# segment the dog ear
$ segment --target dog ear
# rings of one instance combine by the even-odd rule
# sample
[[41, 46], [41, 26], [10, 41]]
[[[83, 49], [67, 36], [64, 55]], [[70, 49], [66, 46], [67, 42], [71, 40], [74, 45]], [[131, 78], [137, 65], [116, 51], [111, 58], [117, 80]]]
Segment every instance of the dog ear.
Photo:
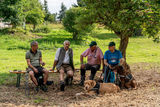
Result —
[[93, 88], [96, 84], [97, 83], [93, 80], [92, 79], [91, 85]]

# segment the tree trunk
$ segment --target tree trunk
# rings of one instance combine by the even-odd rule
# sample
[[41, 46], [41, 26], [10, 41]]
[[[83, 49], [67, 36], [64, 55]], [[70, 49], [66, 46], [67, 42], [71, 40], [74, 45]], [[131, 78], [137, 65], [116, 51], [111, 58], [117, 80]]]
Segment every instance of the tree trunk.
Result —
[[126, 60], [126, 50], [128, 45], [129, 39], [129, 37], [127, 36], [123, 36], [125, 37], [121, 36], [120, 39], [120, 44], [119, 49], [122, 53], [123, 58]]
[[73, 40], [77, 40], [78, 38], [78, 33], [74, 32], [73, 35]]
[[124, 68], [126, 72], [131, 73], [130, 66], [127, 64], [126, 59], [126, 51], [128, 44], [129, 40], [129, 36], [121, 36], [120, 39], [120, 44], [119, 49], [122, 53], [122, 55], [125, 60], [124, 65], [123, 63], [124, 67]]
[[33, 31], [35, 31], [36, 27], [35, 23], [34, 25], [33, 23]]

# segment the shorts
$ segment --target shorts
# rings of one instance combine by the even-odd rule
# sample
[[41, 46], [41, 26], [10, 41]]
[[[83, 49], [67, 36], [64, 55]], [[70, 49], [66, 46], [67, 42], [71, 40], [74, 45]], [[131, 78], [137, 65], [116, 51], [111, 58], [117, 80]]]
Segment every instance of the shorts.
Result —
[[[44, 68], [41, 66], [37, 66], [35, 67], [38, 71], [38, 74], [43, 74], [43, 72]], [[32, 68], [29, 67], [28, 70], [28, 72], [33, 71], [34, 73], [35, 75], [35, 73]]]
[[66, 73], [69, 71], [73, 71], [72, 67], [68, 64], [62, 64], [60, 68], [58, 69], [61, 70], [61, 69]]

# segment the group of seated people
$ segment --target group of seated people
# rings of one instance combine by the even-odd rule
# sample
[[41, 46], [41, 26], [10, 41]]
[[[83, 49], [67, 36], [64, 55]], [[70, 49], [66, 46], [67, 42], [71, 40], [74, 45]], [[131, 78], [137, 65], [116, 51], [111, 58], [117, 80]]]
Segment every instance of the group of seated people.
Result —
[[[101, 65], [102, 67], [102, 74], [103, 82], [107, 83], [108, 82], [114, 83], [115, 81], [115, 71], [114, 73], [112, 69], [115, 65], [119, 65], [122, 59], [122, 55], [120, 51], [115, 49], [115, 44], [114, 42], [110, 42], [108, 46], [109, 50], [108, 50], [103, 54], [103, 53], [99, 47], [98, 47], [96, 42], [94, 41], [93, 41], [89, 44], [89, 48], [83, 52], [80, 56], [80, 65], [81, 63], [80, 70], [80, 74], [81, 76], [79, 85], [83, 86], [84, 85], [86, 70], [90, 70], [91, 71], [89, 79], [92, 80], [93, 80], [95, 76], [97, 71], [100, 70]], [[73, 78], [75, 70], [74, 64], [73, 61], [73, 51], [70, 47], [70, 41], [66, 40], [65, 40], [63, 44], [63, 47], [57, 49], [53, 65], [53, 68], [50, 70], [55, 70], [55, 68], [56, 68], [60, 75], [59, 74], [60, 82], [60, 90], [63, 91], [64, 91], [66, 85], [68, 85], [72, 83]], [[31, 49], [30, 50], [26, 52], [26, 59], [28, 66], [28, 71], [31, 78], [31, 79], [36, 86], [36, 90], [38, 91], [40, 87], [43, 91], [47, 92], [47, 87], [46, 85], [49, 71], [42, 67], [46, 64], [42, 61], [42, 54], [40, 50], [38, 50], [38, 43], [37, 41], [33, 41], [30, 45], [31, 45]], [[36, 76], [38, 73], [42, 73], [44, 76], [43, 81], [43, 85], [39, 86]], [[86, 57], [87, 57], [87, 63], [84, 63], [83, 58]]]

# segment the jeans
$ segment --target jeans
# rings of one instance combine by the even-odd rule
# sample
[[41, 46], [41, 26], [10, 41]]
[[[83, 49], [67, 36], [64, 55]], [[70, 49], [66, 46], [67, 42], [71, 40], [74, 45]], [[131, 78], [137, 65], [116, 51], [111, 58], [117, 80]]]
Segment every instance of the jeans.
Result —
[[105, 66], [104, 77], [104, 83], [110, 83], [108, 82], [113, 83], [115, 82], [115, 73], [113, 72], [112, 71], [109, 67], [110, 66]]

